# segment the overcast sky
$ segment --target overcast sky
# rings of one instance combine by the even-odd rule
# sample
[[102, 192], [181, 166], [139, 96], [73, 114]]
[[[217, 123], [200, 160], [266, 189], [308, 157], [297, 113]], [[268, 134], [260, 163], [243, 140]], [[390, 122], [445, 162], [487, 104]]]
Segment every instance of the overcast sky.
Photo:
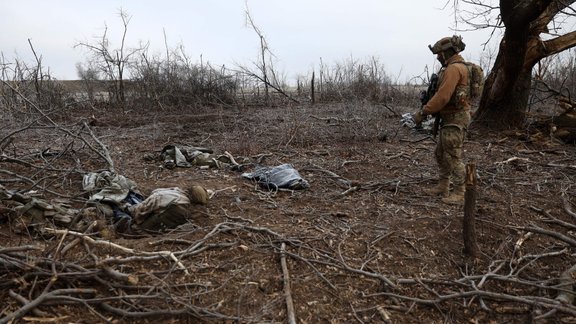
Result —
[[[427, 46], [442, 37], [454, 34], [454, 19], [451, 7], [443, 9], [447, 0], [413, 0], [395, 1], [373, 0], [226, 0], [101, 0], [97, 1], [69, 0], [2, 0], [0, 4], [1, 20], [0, 47], [4, 62], [13, 62], [15, 58], [34, 63], [28, 40], [30, 39], [44, 66], [49, 68], [52, 76], [58, 79], [77, 79], [76, 64], [88, 60], [86, 51], [73, 46], [80, 42], [97, 43], [107, 25], [111, 48], [116, 48], [120, 43], [122, 27], [119, 11], [124, 10], [131, 18], [128, 28], [127, 45], [134, 48], [141, 42], [149, 42], [153, 53], [165, 53], [165, 32], [169, 48], [182, 45], [189, 57], [196, 61], [203, 60], [217, 66], [235, 67], [239, 64], [249, 66], [259, 56], [259, 39], [255, 32], [246, 25], [246, 7], [264, 35], [272, 52], [276, 55], [275, 67], [290, 80], [318, 69], [321, 61], [328, 65], [352, 58], [364, 61], [371, 57], [377, 57], [393, 80], [404, 82], [424, 72], [426, 66], [437, 69], [438, 65]], [[477, 61], [482, 53], [482, 43], [488, 39], [488, 31], [461, 32], [468, 47], [463, 54], [466, 59]]]

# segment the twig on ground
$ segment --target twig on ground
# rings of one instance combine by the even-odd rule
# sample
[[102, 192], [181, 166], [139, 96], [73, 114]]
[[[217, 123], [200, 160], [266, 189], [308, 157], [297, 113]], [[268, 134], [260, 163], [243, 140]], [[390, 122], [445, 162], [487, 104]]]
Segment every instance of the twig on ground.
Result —
[[[111, 172], [115, 173], [115, 170], [114, 163], [106, 146], [106, 145], [99, 140], [92, 131], [88, 124], [84, 121], [83, 120], [83, 124], [85, 128], [91, 136], [94, 141], [100, 146], [101, 150], [97, 150], [90, 145], [89, 146], [93, 151], [99, 155], [108, 163], [109, 169]], [[88, 145], [86, 141], [84, 142]]]
[[576, 220], [576, 213], [570, 209], [570, 203], [564, 194], [562, 197], [563, 207], [567, 214], [571, 216], [573, 220]]
[[97, 240], [84, 234], [72, 231], [64, 230], [59, 230], [48, 228], [44, 228], [45, 232], [54, 234], [59, 235], [64, 235], [69, 234], [82, 239], [86, 243], [98, 246], [103, 246], [112, 248], [128, 254], [140, 255], [156, 257], [167, 257], [173, 260], [178, 266], [182, 270], [187, 274], [189, 274], [187, 269], [175, 255], [172, 251], [157, 251], [153, 252], [141, 251], [137, 251], [133, 249], [127, 248], [117, 244], [109, 241]]
[[560, 291], [555, 299], [567, 305], [571, 305], [574, 303], [575, 295], [573, 286], [575, 282], [574, 278], [576, 273], [576, 265], [574, 265], [562, 273], [560, 277], [560, 283], [558, 287]]
[[352, 186], [352, 181], [341, 176], [333, 172], [320, 167], [320, 166], [315, 165], [311, 165], [316, 169], [314, 170], [309, 170], [312, 171], [320, 171], [327, 174], [333, 178], [336, 182], [347, 189], [351, 188]]
[[93, 289], [76, 289], [72, 288], [70, 289], [59, 289], [47, 292], [45, 292], [16, 311], [0, 319], [0, 324], [9, 323], [16, 319], [20, 318], [37, 307], [43, 303], [54, 299], [58, 299], [58, 297], [63, 295], [80, 294], [95, 294], [97, 290]]
[[506, 226], [509, 228], [518, 229], [526, 231], [534, 232], [552, 237], [569, 244], [570, 245], [574, 247], [576, 247], [576, 240], [572, 238], [557, 232], [541, 228], [535, 225], [531, 225], [531, 226], [520, 227], [516, 226]]
[[576, 225], [561, 220], [557, 218], [552, 216], [548, 211], [538, 208], [534, 206], [530, 206], [531, 209], [542, 214], [543, 215], [549, 219], [543, 221], [547, 222], [556, 223], [569, 229], [576, 230]]
[[290, 281], [290, 277], [287, 265], [286, 258], [286, 244], [283, 242], [280, 249], [281, 263], [283, 277], [284, 295], [286, 303], [288, 320], [288, 323], [292, 324], [296, 324], [296, 319], [292, 297], [291, 290]]

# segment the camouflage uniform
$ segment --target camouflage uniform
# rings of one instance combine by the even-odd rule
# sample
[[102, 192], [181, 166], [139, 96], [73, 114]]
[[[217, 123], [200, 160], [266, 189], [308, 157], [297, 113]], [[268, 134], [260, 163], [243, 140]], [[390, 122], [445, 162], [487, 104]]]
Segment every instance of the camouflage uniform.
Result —
[[[439, 186], [429, 192], [447, 196], [449, 180], [453, 181], [455, 197], [449, 197], [444, 201], [450, 203], [460, 202], [463, 198], [465, 175], [465, 168], [462, 160], [463, 144], [471, 118], [470, 113], [470, 101], [469, 72], [461, 55], [453, 54], [443, 62], [444, 67], [439, 74], [439, 87], [435, 94], [422, 109], [422, 115], [434, 114], [440, 117], [440, 125], [439, 136], [435, 152], [435, 156], [439, 169]], [[434, 54], [444, 55], [444, 49], [438, 49], [437, 45], [430, 47]], [[442, 44], [447, 38], [440, 40], [437, 44]]]
[[197, 223], [207, 216], [205, 202], [192, 201], [186, 192], [179, 188], [175, 187], [173, 188], [162, 188], [156, 189], [142, 202], [127, 209], [133, 218], [134, 229], [139, 229], [151, 231], [161, 231], [174, 228], [190, 221]]
[[454, 184], [463, 184], [465, 179], [465, 168], [462, 159], [463, 145], [467, 128], [470, 121], [470, 111], [463, 111], [451, 114], [446, 117], [441, 117], [444, 125], [440, 127], [438, 140], [435, 152], [435, 156], [439, 169], [439, 177], [442, 179], [451, 179]]

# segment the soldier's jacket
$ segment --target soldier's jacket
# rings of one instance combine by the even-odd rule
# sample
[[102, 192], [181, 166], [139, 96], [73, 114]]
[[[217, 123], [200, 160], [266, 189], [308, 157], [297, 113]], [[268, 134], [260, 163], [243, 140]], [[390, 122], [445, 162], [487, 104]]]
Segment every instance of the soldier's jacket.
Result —
[[166, 229], [174, 228], [191, 220], [196, 220], [204, 215], [205, 207], [196, 205], [193, 206], [186, 194], [182, 189], [176, 187], [172, 188], [163, 188], [155, 189], [145, 200], [138, 204], [127, 208], [133, 219], [133, 223], [138, 228], [147, 230], [158, 231]]
[[439, 78], [439, 86], [436, 93], [422, 109], [425, 114], [439, 114], [444, 119], [445, 115], [449, 115], [458, 112], [470, 110], [469, 87], [469, 74], [468, 69], [464, 63], [464, 59], [458, 54], [451, 57], [446, 63], [446, 67], [440, 73]]
[[166, 145], [163, 149], [160, 156], [164, 162], [164, 166], [169, 169], [176, 167], [206, 166], [213, 168], [223, 168], [227, 166], [231, 163], [230, 158], [225, 155], [216, 156], [211, 149], [186, 146], [178, 147], [174, 145]]
[[135, 182], [121, 175], [108, 171], [103, 171], [96, 173], [93, 172], [83, 175], [83, 189], [91, 194], [90, 199], [92, 201], [96, 201], [108, 203], [119, 206], [121, 205], [123, 200], [129, 195], [130, 191], [138, 193], [137, 186]]

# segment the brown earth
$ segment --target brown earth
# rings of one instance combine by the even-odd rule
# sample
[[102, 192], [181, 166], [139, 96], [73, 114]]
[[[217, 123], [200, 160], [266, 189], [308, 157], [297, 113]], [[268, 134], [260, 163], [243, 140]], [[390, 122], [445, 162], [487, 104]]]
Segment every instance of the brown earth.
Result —
[[[463, 207], [443, 204], [438, 198], [426, 196], [421, 189], [435, 184], [434, 142], [430, 136], [400, 125], [399, 111], [365, 103], [263, 108], [208, 108], [187, 112], [94, 111], [73, 112], [52, 120], [61, 128], [26, 126], [5, 117], [1, 140], [14, 138], [4, 149], [0, 173], [6, 189], [27, 188], [21, 176], [34, 180], [38, 194], [67, 196], [71, 204], [81, 209], [86, 198], [81, 189], [81, 174], [107, 168], [98, 144], [81, 124], [82, 119], [91, 123], [90, 130], [107, 147], [117, 172], [135, 181], [144, 195], [156, 188], [199, 183], [216, 192], [208, 204], [208, 217], [200, 224], [188, 224], [167, 234], [130, 237], [97, 233], [89, 237], [100, 242], [113, 242], [119, 247], [91, 242], [71, 245], [77, 234], [26, 232], [12, 204], [4, 202], [0, 238], [0, 323], [12, 319], [16, 311], [24, 321], [85, 322], [286, 322], [288, 318], [284, 279], [288, 278], [297, 323], [473, 323], [576, 322], [576, 306], [554, 302], [559, 275], [574, 265], [575, 217], [571, 212], [575, 199], [572, 191], [576, 173], [575, 148], [529, 132], [498, 134], [472, 129], [465, 145], [465, 162], [476, 164], [479, 178], [475, 213], [479, 252], [477, 259], [463, 254]], [[230, 169], [164, 168], [161, 161], [144, 157], [157, 156], [166, 144], [202, 146], [219, 153], [230, 152], [239, 163], [259, 161], [267, 167], [290, 162], [310, 184], [310, 189], [298, 191], [267, 191]], [[48, 149], [61, 155], [42, 159], [37, 154]], [[159, 256], [141, 252], [170, 251], [173, 256]], [[26, 298], [28, 302], [17, 301], [16, 294]], [[283, 254], [287, 272], [281, 268]], [[110, 272], [132, 276], [115, 277]]]

